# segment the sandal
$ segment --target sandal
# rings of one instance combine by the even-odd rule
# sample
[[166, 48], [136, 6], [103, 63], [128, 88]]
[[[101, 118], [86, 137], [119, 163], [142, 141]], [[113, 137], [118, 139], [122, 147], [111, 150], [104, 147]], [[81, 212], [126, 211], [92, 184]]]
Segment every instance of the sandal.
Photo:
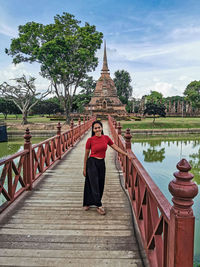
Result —
[[97, 212], [101, 215], [105, 215], [106, 214], [105, 210], [103, 206], [99, 207], [97, 207]]
[[88, 211], [90, 208], [90, 206], [85, 206], [83, 207], [85, 211]]

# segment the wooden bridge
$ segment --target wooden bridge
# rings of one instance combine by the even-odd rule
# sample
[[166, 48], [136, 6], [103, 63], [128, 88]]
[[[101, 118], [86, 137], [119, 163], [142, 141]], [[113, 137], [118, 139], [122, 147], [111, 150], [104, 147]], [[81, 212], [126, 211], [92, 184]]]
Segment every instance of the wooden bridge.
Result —
[[[91, 135], [88, 131], [94, 118], [81, 123], [79, 119], [78, 126], [74, 127], [73, 122], [69, 131], [61, 134], [61, 128], [59, 123], [57, 135], [36, 145], [31, 146], [29, 129], [26, 133], [24, 150], [0, 162], [2, 167], [0, 182], [0, 191], [6, 200], [1, 207], [0, 228], [0, 266], [130, 266], [171, 266], [192, 266], [194, 235], [194, 218], [191, 207], [193, 198], [197, 193], [197, 186], [191, 181], [192, 175], [188, 173], [189, 165], [185, 160], [178, 164], [179, 171], [176, 175], [176, 179], [170, 186], [173, 197], [174, 207], [172, 207], [153, 182], [139, 162], [131, 150], [130, 145], [131, 136], [129, 131], [126, 132], [125, 141], [121, 135], [121, 126], [109, 117], [109, 126], [104, 122], [104, 130], [107, 135], [111, 129], [114, 140], [122, 149], [126, 149], [130, 155], [131, 160], [123, 156], [118, 157], [113, 150], [108, 149], [106, 160], [106, 184], [103, 199], [103, 203], [106, 208], [106, 216], [99, 215], [94, 207], [85, 212], [82, 207], [84, 179], [82, 173], [85, 141]], [[188, 189], [177, 193], [177, 187], [180, 182]], [[192, 230], [183, 232], [183, 228]]]

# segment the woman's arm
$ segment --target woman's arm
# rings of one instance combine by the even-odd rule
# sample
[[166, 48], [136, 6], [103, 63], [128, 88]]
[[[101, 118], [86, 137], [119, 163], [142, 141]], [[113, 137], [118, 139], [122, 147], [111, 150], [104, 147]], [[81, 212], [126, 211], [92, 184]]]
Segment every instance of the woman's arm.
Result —
[[86, 175], [86, 165], [88, 157], [89, 157], [90, 149], [86, 149], [85, 152], [84, 161], [83, 174], [85, 177]]

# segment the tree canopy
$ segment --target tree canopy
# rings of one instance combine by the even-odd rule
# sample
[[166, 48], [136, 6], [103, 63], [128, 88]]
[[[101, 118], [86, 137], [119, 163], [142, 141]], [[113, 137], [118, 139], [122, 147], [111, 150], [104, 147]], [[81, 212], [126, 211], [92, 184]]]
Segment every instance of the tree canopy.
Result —
[[26, 124], [28, 123], [27, 119], [28, 113], [34, 105], [36, 105], [39, 100], [45, 97], [49, 94], [50, 91], [48, 89], [45, 93], [40, 93], [36, 91], [36, 88], [34, 83], [36, 78], [30, 76], [28, 80], [24, 74], [23, 76], [18, 78], [14, 79], [16, 81], [16, 85], [11, 85], [6, 82], [2, 83], [0, 86], [0, 95], [4, 96], [7, 99], [14, 102], [17, 107], [19, 108], [22, 113], [22, 115], [23, 119], [22, 124]]
[[48, 99], [38, 101], [38, 103], [32, 108], [31, 109], [32, 114], [47, 114], [49, 115], [63, 112], [63, 109], [61, 107], [57, 97], [53, 97]]
[[0, 101], [0, 113], [3, 113], [5, 121], [7, 119], [7, 115], [10, 114], [17, 114], [21, 113], [21, 112], [17, 106], [16, 106], [14, 102], [9, 100], [4, 97], [3, 99], [1, 96]]
[[153, 115], [153, 124], [155, 121], [156, 115], [158, 115], [162, 117], [164, 117], [166, 116], [165, 107], [163, 103], [163, 98], [162, 94], [156, 91], [151, 91], [150, 95], [146, 96], [147, 102], [145, 105], [144, 116], [145, 114], [152, 115]]
[[164, 102], [163, 95], [160, 93], [156, 91], [151, 91], [149, 95], [146, 96], [147, 102], [148, 103], [154, 103], [159, 104]]
[[13, 63], [17, 64], [21, 62], [38, 62], [41, 67], [41, 75], [50, 80], [51, 84], [60, 100], [63, 101], [66, 114], [68, 118], [71, 110], [72, 102], [73, 98], [80, 83], [84, 78], [87, 72], [94, 70], [98, 64], [98, 59], [95, 55], [96, 51], [100, 48], [102, 42], [103, 34], [100, 32], [96, 31], [96, 27], [86, 22], [84, 26], [80, 26], [80, 21], [76, 20], [72, 14], [66, 13], [54, 16], [54, 23], [46, 25], [34, 22], [29, 22], [24, 25], [19, 26], [19, 38], [13, 38], [9, 49], [5, 49], [7, 54], [13, 57]]
[[115, 84], [117, 91], [117, 93], [120, 99], [124, 104], [128, 104], [128, 98], [133, 95], [132, 94], [133, 89], [130, 83], [131, 83], [131, 77], [129, 73], [127, 71], [123, 70], [118, 70], [114, 73], [115, 77], [113, 80]]
[[73, 98], [72, 110], [80, 113], [84, 112], [84, 106], [90, 102], [92, 95], [96, 86], [96, 81], [92, 79], [94, 78], [90, 76], [86, 76], [84, 80], [82, 82], [81, 80], [80, 86], [82, 89], [79, 94], [75, 95], [74, 100]]
[[188, 84], [184, 92], [185, 97], [186, 95], [186, 100], [190, 101], [193, 107], [196, 108], [200, 108], [200, 81], [193, 81], [189, 84]]

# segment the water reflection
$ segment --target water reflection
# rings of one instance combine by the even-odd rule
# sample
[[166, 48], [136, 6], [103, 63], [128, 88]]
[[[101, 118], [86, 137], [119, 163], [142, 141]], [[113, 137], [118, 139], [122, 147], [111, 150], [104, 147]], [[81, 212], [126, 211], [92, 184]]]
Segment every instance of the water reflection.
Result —
[[160, 150], [156, 150], [155, 148], [151, 149], [147, 149], [147, 151], [143, 150], [144, 160], [146, 162], [158, 162], [156, 161], [162, 162], [164, 160], [165, 156], [165, 148], [161, 148]]
[[[14, 154], [22, 150], [23, 150], [24, 141], [23, 138], [17, 138], [15, 139], [10, 140], [7, 142], [0, 142], [0, 159], [2, 159]], [[31, 139], [31, 143], [34, 144], [41, 142], [41, 141], [46, 139], [46, 137], [34, 137]]]
[[[198, 185], [199, 183], [200, 185], [200, 139], [188, 140], [182, 139], [184, 140], [166, 139], [162, 140], [162, 139], [159, 140], [156, 138], [157, 139], [143, 140], [134, 141], [134, 144], [139, 143], [142, 148], [144, 159], [143, 157], [144, 162], [150, 162], [148, 163], [159, 162], [164, 162], [162, 161], [167, 157], [171, 155], [173, 157], [177, 158], [176, 163], [174, 160], [174, 166], [177, 166], [176, 165], [180, 159], [185, 158], [188, 160], [192, 167], [192, 171], [194, 175], [194, 179]], [[168, 149], [167, 155], [166, 153], [166, 149]], [[135, 151], [135, 147], [134, 145], [134, 149]]]
[[198, 183], [196, 184], [200, 184], [200, 148], [197, 153], [194, 153], [189, 155], [190, 157], [189, 163], [191, 164], [192, 168], [192, 172], [194, 175], [194, 180]]
[[0, 144], [0, 159], [3, 158], [4, 158], [9, 155], [11, 155], [19, 151], [19, 150], [22, 145], [18, 143], [12, 143], [4, 142]]
[[176, 165], [183, 157], [191, 164], [192, 168], [191, 173], [193, 173], [195, 182], [198, 184], [199, 192], [197, 196], [194, 200], [193, 210], [195, 217], [195, 237], [194, 256], [196, 262], [200, 263], [200, 247], [199, 243], [200, 237], [200, 137], [191, 135], [184, 138], [171, 137], [169, 138], [163, 136], [158, 139], [149, 138], [145, 140], [137, 140], [134, 137], [134, 143], [132, 144], [132, 148], [135, 154], [141, 163], [168, 200], [172, 205], [172, 196], [168, 189], [169, 182], [174, 178], [173, 173], [177, 171]]
[[[12, 139], [11, 141], [5, 142], [1, 142], [0, 145], [0, 159], [4, 159], [22, 150], [23, 150], [23, 146], [24, 142], [23, 138], [18, 138], [16, 139]], [[31, 139], [32, 144], [35, 144], [41, 142], [41, 141], [46, 139], [46, 137], [37, 137]], [[2, 194], [0, 194], [0, 205], [7, 201], [4, 195]], [[6, 175], [5, 181], [3, 185], [6, 190], [8, 190], [7, 177]], [[16, 166], [18, 166], [18, 163], [20, 158], [18, 157], [13, 160], [13, 161]], [[0, 177], [2, 176], [2, 172], [4, 167], [4, 165], [1, 165], [0, 168]], [[17, 185], [17, 190], [21, 188], [21, 184], [19, 182]], [[14, 181], [15, 173], [12, 171], [13, 177], [13, 183]], [[20, 170], [23, 171], [23, 170], [24, 169]], [[0, 182], [3, 183], [3, 181]]]

